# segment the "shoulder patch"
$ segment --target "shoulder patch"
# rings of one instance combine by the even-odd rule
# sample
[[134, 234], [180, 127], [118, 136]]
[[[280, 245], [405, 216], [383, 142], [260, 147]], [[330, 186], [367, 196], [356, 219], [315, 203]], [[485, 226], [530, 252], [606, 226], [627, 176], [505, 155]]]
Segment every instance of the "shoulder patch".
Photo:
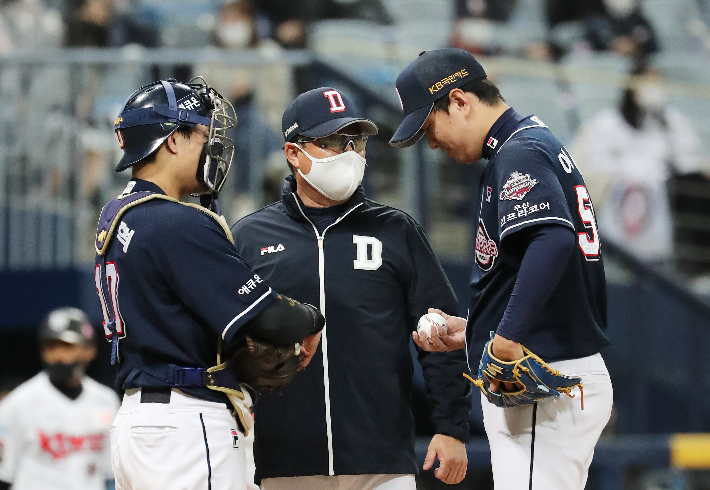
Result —
[[525, 174], [515, 171], [509, 177], [504, 184], [500, 194], [500, 200], [522, 200], [525, 196], [538, 182], [538, 180], [531, 178], [530, 174]]

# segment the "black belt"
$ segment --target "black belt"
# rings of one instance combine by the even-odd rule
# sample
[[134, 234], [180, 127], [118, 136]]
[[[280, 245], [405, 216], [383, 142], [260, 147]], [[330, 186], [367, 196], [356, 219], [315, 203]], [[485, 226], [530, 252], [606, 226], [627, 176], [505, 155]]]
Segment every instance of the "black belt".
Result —
[[[141, 390], [141, 394], [140, 403], [156, 403], [169, 404], [172, 391], [170, 387], [143, 387]], [[236, 421], [241, 432], [244, 433], [245, 430], [239, 418], [235, 416]], [[226, 408], [229, 408], [228, 403]], [[230, 409], [230, 412], [234, 411]]]
[[140, 403], [160, 403], [167, 404], [170, 402], [171, 392], [171, 387], [142, 387], [141, 390], [141, 394]]

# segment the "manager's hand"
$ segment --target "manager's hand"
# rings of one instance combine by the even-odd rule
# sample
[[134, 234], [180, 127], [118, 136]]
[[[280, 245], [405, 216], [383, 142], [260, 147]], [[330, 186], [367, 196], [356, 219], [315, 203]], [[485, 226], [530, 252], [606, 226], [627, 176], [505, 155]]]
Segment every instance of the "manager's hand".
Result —
[[434, 471], [435, 477], [447, 484], [456, 484], [461, 482], [465, 478], [468, 462], [466, 448], [464, 443], [453, 437], [441, 434], [436, 434], [432, 439], [428, 448], [423, 467], [424, 470], [429, 470], [433, 465], [436, 458], [440, 463], [438, 468]]

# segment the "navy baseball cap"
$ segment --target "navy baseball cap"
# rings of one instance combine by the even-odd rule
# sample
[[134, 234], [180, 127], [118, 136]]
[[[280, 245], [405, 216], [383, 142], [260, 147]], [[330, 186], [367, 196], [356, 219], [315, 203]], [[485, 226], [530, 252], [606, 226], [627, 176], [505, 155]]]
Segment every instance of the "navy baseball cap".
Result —
[[406, 148], [416, 143], [423, 134], [422, 128], [433, 107], [435, 101], [441, 97], [446, 95], [453, 89], [464, 85], [472, 81], [486, 77], [484, 69], [470, 53], [460, 48], [446, 48], [437, 50], [423, 52], [401, 72], [396, 81], [396, 88], [405, 117], [390, 141], [391, 145], [400, 148]]
[[370, 120], [358, 117], [353, 103], [346, 95], [331, 87], [321, 87], [300, 94], [285, 111], [282, 118], [282, 130], [285, 141], [289, 142], [300, 136], [315, 138], [329, 136], [349, 124], [356, 123], [360, 126], [360, 131], [365, 134], [374, 135], [378, 132], [377, 126]]

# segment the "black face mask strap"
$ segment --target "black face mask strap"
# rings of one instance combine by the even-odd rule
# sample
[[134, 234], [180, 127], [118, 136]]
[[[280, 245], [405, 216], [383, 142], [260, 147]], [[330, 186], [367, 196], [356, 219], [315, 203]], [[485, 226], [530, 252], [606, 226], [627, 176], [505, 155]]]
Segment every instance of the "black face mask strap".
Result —
[[221, 216], [221, 208], [218, 201], [216, 194], [210, 193], [208, 194], [204, 194], [200, 195], [200, 204], [205, 208]]

